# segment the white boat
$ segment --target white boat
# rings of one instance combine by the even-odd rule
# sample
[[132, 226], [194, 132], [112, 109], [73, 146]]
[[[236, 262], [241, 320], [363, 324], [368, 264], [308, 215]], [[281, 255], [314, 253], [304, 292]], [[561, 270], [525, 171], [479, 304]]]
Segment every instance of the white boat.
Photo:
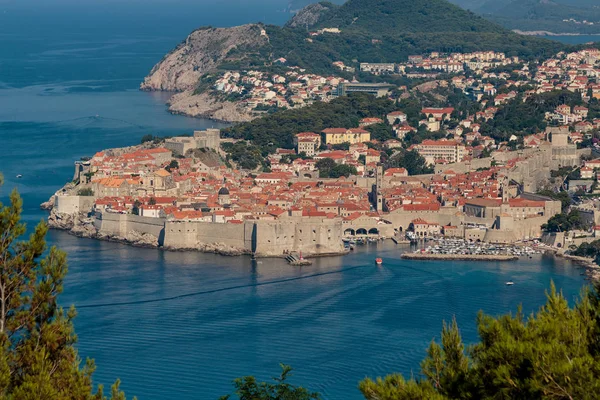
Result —
[[15, 175], [17, 176], [15, 177], [19, 179], [23, 177], [22, 176], [21, 174], [17, 174], [19, 175]]
[[509, 281], [505, 283], [507, 286], [511, 286], [515, 284], [514, 283], [513, 281]]

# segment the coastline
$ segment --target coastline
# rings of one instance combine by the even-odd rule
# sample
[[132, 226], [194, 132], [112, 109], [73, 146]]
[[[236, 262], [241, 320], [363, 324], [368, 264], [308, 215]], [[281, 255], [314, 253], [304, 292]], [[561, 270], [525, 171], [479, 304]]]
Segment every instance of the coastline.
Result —
[[[271, 258], [285, 259], [287, 255], [255, 254], [245, 249], [235, 248], [222, 243], [216, 243], [208, 244], [198, 247], [176, 247], [159, 245], [158, 238], [150, 234], [133, 231], [129, 232], [127, 237], [103, 234], [98, 231], [94, 226], [93, 220], [83, 213], [77, 215], [59, 214], [52, 210], [47, 220], [48, 225], [50, 229], [63, 231], [75, 237], [117, 243], [139, 248], [154, 249], [171, 252], [195, 252], [220, 255], [229, 257], [242, 256], [253, 256], [258, 259]], [[312, 258], [335, 257], [350, 254], [349, 250], [338, 252], [316, 253], [306, 253], [302, 255], [306, 259]], [[48, 201], [40, 206], [41, 209], [48, 209]]]
[[547, 31], [542, 30], [540, 31], [523, 31], [518, 29], [514, 29], [513, 32], [521, 35], [530, 36], [586, 36], [598, 36], [600, 40], [600, 33], [585, 34], [581, 33], [558, 33]]
[[171, 114], [212, 120], [225, 123], [232, 123], [247, 122], [256, 118], [256, 116], [246, 112], [242, 109], [238, 103], [223, 101], [216, 99], [208, 93], [195, 94], [191, 89], [186, 91], [174, 93], [167, 102], [168, 110]]

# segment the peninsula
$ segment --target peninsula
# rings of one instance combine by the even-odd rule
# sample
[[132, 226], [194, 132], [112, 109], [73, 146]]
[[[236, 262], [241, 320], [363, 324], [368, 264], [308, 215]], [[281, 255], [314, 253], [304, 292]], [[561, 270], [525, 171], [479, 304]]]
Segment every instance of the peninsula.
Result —
[[[595, 237], [600, 221], [599, 206], [593, 202], [600, 156], [600, 50], [593, 47], [565, 52], [560, 44], [519, 36], [441, 0], [428, 1], [384, 0], [350, 0], [341, 7], [326, 3], [308, 7], [282, 28], [256, 24], [233, 28], [200, 28], [155, 67], [142, 85], [143, 89], [178, 91], [171, 103], [185, 105], [172, 111], [242, 122], [222, 130], [195, 131], [191, 136], [163, 138], [146, 135], [137, 146], [101, 151], [76, 163], [73, 182], [58, 191], [48, 204], [51, 226], [83, 236], [175, 250], [197, 250], [224, 254], [287, 257], [343, 254], [354, 245], [392, 237], [398, 242], [454, 237], [468, 243], [506, 244], [536, 240], [561, 253], [581, 251], [581, 256], [594, 257], [600, 253]], [[460, 47], [444, 50], [438, 45], [441, 38]], [[216, 102], [214, 108], [193, 100], [203, 96]]]

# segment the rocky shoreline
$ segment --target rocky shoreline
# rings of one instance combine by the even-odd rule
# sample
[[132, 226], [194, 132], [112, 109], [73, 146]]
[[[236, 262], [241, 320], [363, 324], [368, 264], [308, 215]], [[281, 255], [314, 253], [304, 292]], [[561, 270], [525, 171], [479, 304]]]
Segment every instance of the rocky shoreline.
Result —
[[531, 36], [600, 36], [600, 33], [595, 34], [569, 33], [558, 33], [547, 31], [542, 30], [538, 31], [523, 31], [516, 29], [512, 31], [514, 32], [522, 35]]
[[[179, 252], [190, 251], [227, 256], [252, 256], [251, 252], [245, 249], [240, 249], [221, 243], [202, 244], [197, 247], [183, 247], [161, 246], [157, 237], [151, 234], [134, 231], [130, 231], [125, 237], [121, 236], [104, 234], [97, 230], [94, 223], [94, 217], [89, 217], [87, 213], [80, 213], [75, 215], [69, 214], [59, 213], [52, 209], [48, 218], [48, 226], [52, 229], [61, 230], [66, 232], [71, 235], [81, 238], [93, 239], [128, 245], [141, 248], [152, 248], [166, 251]], [[348, 254], [348, 251], [337, 254], [332, 253], [316, 254], [305, 254], [306, 258], [337, 256]], [[281, 255], [274, 256], [264, 255], [266, 256], [256, 255], [257, 258], [285, 258]], [[52, 202], [51, 201], [41, 204], [42, 208], [47, 209]]]
[[247, 122], [253, 120], [257, 116], [245, 111], [238, 103], [217, 100], [208, 93], [196, 94], [190, 90], [174, 94], [170, 99], [168, 103], [168, 111], [173, 114], [197, 118], [209, 119], [220, 122], [231, 123]]
[[596, 264], [594, 259], [592, 258], [576, 256], [556, 253], [554, 255], [571, 261], [585, 269], [584, 273], [589, 280], [593, 282], [597, 282], [600, 281], [600, 266]]

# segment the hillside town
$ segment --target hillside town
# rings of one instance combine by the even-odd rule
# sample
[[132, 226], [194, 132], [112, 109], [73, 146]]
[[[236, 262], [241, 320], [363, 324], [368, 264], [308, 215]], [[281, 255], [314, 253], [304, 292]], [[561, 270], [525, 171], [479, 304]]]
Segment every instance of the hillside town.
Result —
[[263, 72], [255, 70], [237, 72], [232, 70], [222, 73], [215, 82], [213, 88], [216, 95], [224, 96], [226, 100], [235, 101], [249, 111], [263, 111], [274, 108], [287, 108], [302, 107], [311, 104], [315, 101], [328, 101], [336, 95], [339, 84], [346, 81], [342, 78], [334, 76], [327, 77], [306, 73], [306, 70], [296, 67], [283, 67], [288, 60], [280, 59], [276, 61], [286, 72], [280, 74]]
[[[75, 179], [52, 198], [51, 224], [82, 235], [175, 249], [194, 249], [224, 253], [278, 256], [299, 252], [308, 255], [343, 254], [353, 243], [390, 238], [400, 241], [442, 237], [500, 244], [537, 241], [562, 249], [594, 238], [600, 227], [600, 205], [592, 200], [600, 170], [596, 148], [600, 119], [586, 107], [561, 104], [543, 116], [548, 126], [538, 132], [499, 140], [481, 132], [504, 108], [538, 94], [564, 90], [579, 95], [583, 104], [600, 97], [600, 51], [586, 50], [568, 54], [562, 53], [541, 63], [533, 74], [526, 64], [511, 72], [494, 72], [492, 68], [517, 61], [492, 53], [446, 57], [412, 58], [409, 62], [420, 67], [438, 65], [427, 60], [460, 62], [476, 73], [454, 75], [435, 87], [456, 89], [478, 104], [481, 111], [466, 116], [451, 104], [440, 107], [422, 107], [414, 126], [396, 98], [397, 109], [384, 115], [362, 117], [357, 126], [330, 126], [316, 132], [296, 132], [292, 148], [278, 148], [265, 158], [265, 166], [253, 170], [238, 168], [223, 145], [245, 140], [224, 138], [219, 130], [196, 131], [193, 135], [149, 141], [129, 148], [105, 150], [76, 163]], [[227, 93], [241, 93], [249, 87], [250, 99], [269, 97], [269, 102], [288, 102], [284, 95], [325, 100], [339, 81], [291, 70], [283, 76], [249, 71], [245, 74], [225, 73], [216, 83], [216, 88]], [[570, 208], [579, 210], [587, 228], [576, 233], [547, 231], [548, 222], [565, 212], [565, 206], [551, 193], [578, 193], [580, 203]], [[395, 167], [389, 160], [408, 153], [420, 158], [422, 173], [410, 174], [408, 165]], [[383, 141], [373, 137], [371, 127], [379, 126], [393, 132], [394, 137]], [[418, 134], [439, 136], [418, 141]], [[562, 175], [575, 175], [574, 179], [562, 179]]]

